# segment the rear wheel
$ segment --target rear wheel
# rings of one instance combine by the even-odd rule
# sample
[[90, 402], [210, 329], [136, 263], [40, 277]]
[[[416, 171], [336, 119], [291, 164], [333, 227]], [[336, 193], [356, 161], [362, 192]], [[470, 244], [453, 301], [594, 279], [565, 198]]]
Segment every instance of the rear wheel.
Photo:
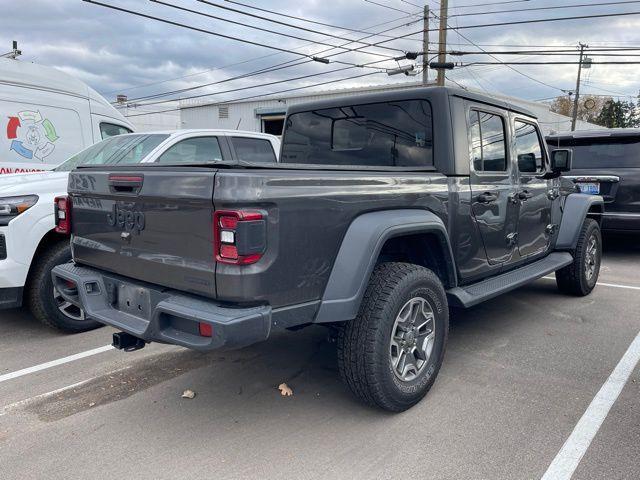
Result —
[[87, 331], [102, 326], [98, 322], [87, 320], [83, 311], [77, 307], [64, 300], [54, 287], [51, 276], [51, 272], [54, 267], [71, 261], [71, 253], [68, 241], [61, 241], [44, 250], [35, 258], [33, 268], [27, 288], [27, 304], [34, 317], [47, 326], [71, 333]]
[[587, 217], [582, 227], [575, 250], [572, 252], [574, 259], [573, 263], [556, 272], [556, 279], [559, 290], [565, 293], [578, 296], [583, 296], [587, 295], [592, 291], [596, 284], [598, 279], [601, 262], [602, 252], [602, 240], [599, 224], [594, 220]]
[[342, 378], [356, 396], [367, 403], [389, 411], [399, 412], [408, 409], [420, 401], [432, 386], [442, 363], [448, 334], [448, 308], [444, 289], [439, 279], [432, 271], [420, 266], [402, 263], [383, 263], [375, 269], [365, 294], [358, 317], [344, 325], [338, 337], [338, 351], [339, 367]]

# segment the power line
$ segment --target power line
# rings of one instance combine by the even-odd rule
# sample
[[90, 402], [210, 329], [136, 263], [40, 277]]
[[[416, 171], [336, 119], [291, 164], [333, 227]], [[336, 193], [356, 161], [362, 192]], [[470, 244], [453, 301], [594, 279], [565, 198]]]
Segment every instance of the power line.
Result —
[[[149, 0], [152, 2], [160, 4], [168, 7], [202, 16], [253, 29], [277, 35], [304, 41], [320, 45], [328, 46], [334, 48], [340, 48], [350, 52], [356, 51], [354, 49], [338, 46], [320, 41], [281, 32], [252, 25], [213, 15], [173, 4], [167, 3], [161, 0]], [[375, 52], [371, 52], [364, 50], [359, 50], [359, 52], [377, 56], [386, 56], [386, 58], [394, 58], [392, 57]]]
[[[248, 12], [223, 5], [216, 4], [207, 0], [196, 0], [199, 2], [217, 8], [229, 11], [261, 20], [281, 25], [288, 27], [322, 35], [325, 36], [347, 41], [354, 42], [353, 39], [332, 34], [325, 32], [312, 29], [268, 18]], [[396, 51], [403, 51], [399, 49], [391, 47], [378, 47]], [[370, 47], [378, 45], [363, 42], [358, 42]]]
[[[515, 62], [511, 61], [507, 62], [485, 62], [482, 61], [456, 65], [460, 67], [466, 67], [476, 65], [578, 65], [581, 63], [577, 61], [555, 61], [551, 62], [535, 61], [529, 61]], [[592, 65], [636, 65], [640, 64], [640, 61], [605, 61], [601, 62], [592, 62]]]
[[305, 89], [349, 80], [361, 78], [382, 73], [385, 73], [381, 71], [379, 72], [371, 72], [359, 75], [324, 82], [298, 87], [278, 91], [264, 94], [260, 94], [246, 97], [238, 98], [220, 102], [213, 102], [209, 104], [196, 105], [192, 106], [184, 106], [165, 110], [129, 115], [125, 116], [128, 118], [153, 114], [163, 113], [177, 111], [184, 109], [195, 108], [208, 105], [218, 105], [231, 103], [251, 99], [258, 98]]
[[[214, 71], [228, 68], [275, 56], [283, 54], [281, 52], [276, 52], [265, 55], [230, 64], [217, 67], [194, 73], [143, 84], [107, 92], [103, 93], [106, 95], [113, 93], [118, 93], [131, 90], [160, 84], [200, 75]], [[364, 37], [362, 37], [358, 40], [370, 38], [373, 36], [388, 36], [382, 34], [384, 33], [419, 22], [420, 20], [410, 22], [377, 32], [374, 32]], [[398, 18], [375, 24], [363, 28], [369, 29], [393, 23], [411, 17], [409, 16], [403, 16]], [[316, 56], [322, 53], [332, 50], [332, 47], [312, 55]], [[295, 50], [313, 45], [310, 43], [295, 48]], [[346, 42], [341, 45], [347, 45], [354, 42]], [[338, 55], [345, 52], [339, 52]], [[395, 38], [391, 36], [389, 38]], [[284, 63], [290, 63], [290, 62], [290, 61]]]
[[[327, 23], [296, 16], [276, 11], [263, 8], [234, 0], [224, 0], [227, 2], [248, 8], [267, 13], [297, 20], [309, 23], [352, 32], [357, 33], [364, 33], [371, 34], [372, 32], [360, 29], [356, 29], [342, 26], [338, 26]], [[396, 20], [398, 20], [415, 16], [415, 14], [409, 14]], [[369, 27], [365, 28], [373, 28], [380, 25], [380, 24]], [[381, 36], [386, 36], [384, 35], [377, 34]]]
[[[566, 90], [552, 85], [545, 82], [534, 77], [519, 70], [514, 67], [503, 62], [492, 54], [488, 53], [489, 56], [513, 71], [526, 78], [537, 83], [553, 89], [561, 91], [566, 93]], [[459, 29], [454, 29], [460, 37], [461, 37], [484, 52], [487, 52], [483, 48], [473, 42], [472, 40], [462, 33], [457, 30]], [[447, 24], [449, 27], [451, 26]]]
[[[313, 60], [294, 60], [285, 62], [244, 74], [214, 82], [207, 83], [181, 89], [149, 95], [132, 99], [130, 101], [144, 100], [182, 93], [193, 90], [231, 81], [250, 77], [266, 73], [268, 73], [297, 66], [313, 62]], [[346, 52], [339, 52], [321, 57], [317, 56], [334, 49], [328, 48], [311, 54], [312, 58], [321, 58], [326, 59], [343, 54]], [[409, 25], [407, 24], [386, 29], [382, 32], [387, 32]], [[370, 62], [364, 65], [365, 67], [380, 62]], [[375, 36], [377, 33], [373, 33], [368, 36]], [[347, 41], [344, 45], [351, 43]], [[416, 23], [411, 21], [409, 24]], [[355, 64], [350, 64], [354, 66]]]
[[307, 58], [310, 58], [310, 55], [283, 48], [239, 38], [188, 25], [139, 12], [112, 5], [107, 4], [94, 0], [82, 0], [85, 2], [134, 15], [172, 25], [224, 38], [252, 45], [292, 54]]
[[180, 100], [180, 101], [199, 98], [207, 97], [220, 94], [229, 93], [274, 85], [294, 81], [301, 80], [314, 77], [353, 69], [357, 67], [342, 67], [342, 68], [325, 71], [281, 80], [261, 84], [235, 88], [223, 91], [211, 92], [175, 99], [171, 99], [148, 102], [146, 102], [139, 105], [143, 106], [161, 104], [173, 102]]
[[363, 0], [366, 2], [375, 5], [392, 10], [400, 12], [407, 14], [411, 14], [411, 12], [393, 7], [390, 6], [385, 4], [379, 3], [375, 1], [371, 0]]
[[491, 5], [499, 5], [506, 4], [521, 3], [528, 2], [531, 0], [508, 0], [508, 1], [486, 2], [488, 3], [479, 4], [457, 5], [452, 8], [472, 8], [483, 7]]
[[640, 0], [627, 0], [623, 1], [614, 1], [599, 3], [587, 3], [567, 5], [538, 7], [530, 8], [512, 9], [487, 12], [464, 13], [451, 15], [450, 18], [455, 17], [476, 16], [522, 12], [535, 11], [542, 11], [560, 9], [587, 7], [596, 7], [629, 4], [636, 4], [640, 3]]
[[[600, 14], [550, 18], [540, 19], [532, 19], [517, 21], [503, 22], [489, 23], [485, 24], [467, 25], [456, 27], [456, 29], [462, 29], [483, 28], [501, 26], [506, 26], [526, 24], [541, 23], [578, 20], [593, 18], [602, 18], [628, 16], [640, 15], [640, 11], [635, 12], [623, 12]], [[453, 27], [447, 27], [448, 30], [453, 30]], [[415, 32], [410, 35], [419, 33], [420, 32]]]

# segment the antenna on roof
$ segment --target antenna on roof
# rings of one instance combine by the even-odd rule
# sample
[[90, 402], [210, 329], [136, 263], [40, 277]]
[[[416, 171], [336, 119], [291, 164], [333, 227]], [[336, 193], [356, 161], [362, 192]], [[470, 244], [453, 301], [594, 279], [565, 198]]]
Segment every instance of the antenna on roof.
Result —
[[19, 56], [22, 55], [22, 51], [18, 49], [18, 42], [14, 40], [12, 43], [12, 49], [11, 51], [4, 54], [1, 54], [0, 57], [7, 58], [15, 59]]

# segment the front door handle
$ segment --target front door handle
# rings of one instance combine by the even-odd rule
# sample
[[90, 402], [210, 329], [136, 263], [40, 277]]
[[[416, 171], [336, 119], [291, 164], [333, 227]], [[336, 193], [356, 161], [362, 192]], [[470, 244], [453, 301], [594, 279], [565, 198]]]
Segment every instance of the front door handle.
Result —
[[486, 204], [494, 202], [498, 199], [498, 195], [495, 194], [491, 192], [486, 192], [482, 193], [477, 196], [477, 201], [481, 203], [485, 203]]
[[525, 190], [518, 193], [518, 197], [521, 201], [525, 201], [533, 197], [533, 194]]

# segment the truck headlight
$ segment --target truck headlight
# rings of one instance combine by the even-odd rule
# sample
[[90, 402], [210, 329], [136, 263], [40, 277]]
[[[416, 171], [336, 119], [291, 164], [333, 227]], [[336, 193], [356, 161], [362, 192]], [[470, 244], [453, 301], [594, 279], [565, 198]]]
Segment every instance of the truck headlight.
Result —
[[0, 198], [0, 218], [7, 217], [15, 217], [26, 211], [37, 203], [39, 197], [36, 195], [27, 195], [29, 196], [11, 197], [6, 197]]

